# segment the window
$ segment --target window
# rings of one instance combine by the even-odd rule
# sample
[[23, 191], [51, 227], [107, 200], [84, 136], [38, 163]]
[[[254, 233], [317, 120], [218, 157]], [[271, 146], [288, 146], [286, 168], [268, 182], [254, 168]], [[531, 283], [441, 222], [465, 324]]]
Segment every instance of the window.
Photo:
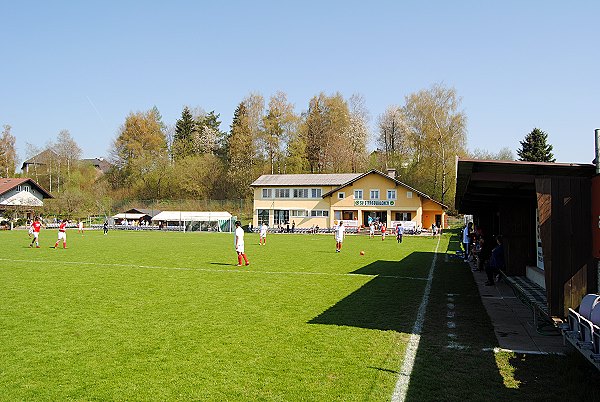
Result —
[[338, 199], [344, 199], [345, 197], [345, 193], [343, 192], [339, 192], [338, 195]]
[[306, 210], [290, 210], [290, 216], [295, 217], [306, 217]]
[[309, 189], [293, 189], [293, 194], [294, 198], [308, 198], [309, 193]]
[[321, 198], [322, 196], [322, 192], [320, 188], [314, 188], [310, 190], [312, 191], [311, 192], [312, 198]]
[[275, 189], [275, 198], [290, 198], [290, 189]]
[[22, 191], [22, 186], [20, 185], [17, 186], [17, 191], [20, 191], [18, 192]]
[[407, 194], [407, 198], [412, 198], [413, 194], [411, 191], [408, 191]]
[[373, 200], [378, 200], [379, 198], [379, 190], [370, 190], [370, 199]]
[[329, 215], [329, 211], [325, 210], [314, 210], [310, 211], [310, 216], [313, 217], [328, 217]]
[[396, 198], [396, 190], [387, 190], [387, 199], [390, 200], [395, 200]]
[[24, 191], [30, 192], [30, 188], [27, 184], [25, 187], [24, 185]]
[[274, 210], [274, 225], [283, 225], [289, 223], [289, 210]]
[[410, 221], [411, 219], [411, 212], [396, 212], [395, 215], [395, 220], [398, 221]]
[[270, 198], [272, 197], [272, 193], [271, 189], [268, 189], [264, 188], [266, 189], [262, 189], [262, 198]]
[[358, 189], [354, 190], [354, 199], [357, 200], [362, 200], [363, 198], [363, 190], [361, 189]]
[[269, 210], [265, 209], [259, 209], [258, 212], [258, 225], [262, 225], [264, 223], [268, 225], [269, 225]]

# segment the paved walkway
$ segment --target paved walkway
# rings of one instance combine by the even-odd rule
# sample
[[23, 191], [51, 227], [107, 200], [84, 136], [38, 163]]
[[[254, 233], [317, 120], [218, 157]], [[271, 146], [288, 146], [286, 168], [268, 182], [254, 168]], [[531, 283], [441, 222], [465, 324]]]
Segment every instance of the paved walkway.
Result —
[[516, 297], [511, 287], [503, 281], [498, 282], [493, 286], [484, 286], [487, 279], [485, 272], [474, 271], [473, 275], [484, 305], [492, 322], [496, 336], [500, 348], [535, 353], [564, 353], [566, 349], [559, 331], [548, 331], [549, 328], [544, 328], [544, 332], [554, 335], [545, 335], [539, 334], [534, 325], [532, 311]]

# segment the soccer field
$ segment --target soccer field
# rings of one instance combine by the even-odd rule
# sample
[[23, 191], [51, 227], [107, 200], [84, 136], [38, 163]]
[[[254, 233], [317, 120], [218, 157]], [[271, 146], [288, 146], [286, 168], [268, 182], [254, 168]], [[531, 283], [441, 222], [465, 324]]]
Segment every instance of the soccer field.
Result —
[[[82, 237], [73, 230], [68, 233], [68, 249], [53, 249], [57, 231], [42, 230], [39, 249], [30, 249], [26, 231], [0, 232], [2, 251], [0, 258], [0, 394], [4, 400], [116, 399], [121, 400], [389, 400], [393, 393], [406, 346], [421, 302], [437, 239], [407, 236], [401, 245], [390, 237], [384, 242], [364, 236], [347, 236], [342, 253], [336, 254], [333, 235], [268, 235], [266, 246], [258, 246], [258, 235], [246, 233], [246, 252], [252, 265], [238, 268], [232, 234], [111, 231], [108, 236], [90, 230]], [[440, 250], [444, 251], [448, 240], [443, 236]]]

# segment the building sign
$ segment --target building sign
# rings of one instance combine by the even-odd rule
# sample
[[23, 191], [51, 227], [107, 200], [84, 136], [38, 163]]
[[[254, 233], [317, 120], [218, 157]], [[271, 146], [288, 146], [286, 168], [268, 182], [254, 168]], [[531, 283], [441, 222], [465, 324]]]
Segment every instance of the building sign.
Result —
[[396, 201], [392, 200], [385, 200], [387, 201], [379, 200], [355, 200], [354, 205], [357, 206], [394, 206]]

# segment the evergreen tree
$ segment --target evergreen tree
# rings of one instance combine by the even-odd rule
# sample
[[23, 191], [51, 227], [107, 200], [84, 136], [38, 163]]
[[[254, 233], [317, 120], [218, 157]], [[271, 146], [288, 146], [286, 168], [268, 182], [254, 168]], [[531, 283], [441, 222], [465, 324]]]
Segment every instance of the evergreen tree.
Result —
[[520, 142], [521, 148], [517, 152], [520, 161], [539, 162], [556, 162], [552, 152], [553, 146], [547, 143], [548, 134], [538, 128], [534, 128], [531, 133], [527, 134], [524, 140]]
[[197, 123], [194, 119], [189, 107], [185, 106], [182, 112], [181, 118], [177, 120], [175, 128], [175, 133], [173, 141], [173, 157], [176, 159], [180, 159], [190, 155], [193, 153], [193, 143], [197, 130]]

